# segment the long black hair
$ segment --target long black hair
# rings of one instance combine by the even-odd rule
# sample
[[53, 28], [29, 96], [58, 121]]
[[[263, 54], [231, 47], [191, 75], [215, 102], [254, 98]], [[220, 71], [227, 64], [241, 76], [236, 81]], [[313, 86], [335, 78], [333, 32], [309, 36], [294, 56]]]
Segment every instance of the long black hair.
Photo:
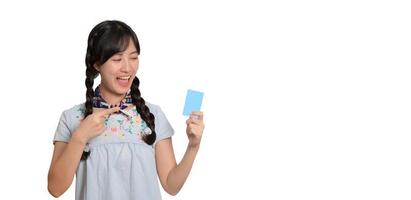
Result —
[[[94, 85], [94, 79], [98, 76], [99, 72], [95, 69], [94, 65], [102, 65], [111, 57], [116, 53], [124, 51], [127, 47], [130, 40], [133, 42], [138, 54], [140, 54], [140, 47], [138, 39], [135, 33], [128, 25], [123, 22], [115, 20], [107, 20], [96, 25], [89, 34], [87, 50], [85, 61], [86, 65], [86, 75], [85, 84], [87, 89], [86, 93], [85, 112], [85, 117], [93, 113], [92, 101], [94, 96], [93, 83]], [[132, 101], [141, 117], [147, 124], [152, 133], [148, 135], [143, 135], [143, 141], [149, 145], [151, 145], [156, 141], [155, 124], [155, 117], [150, 111], [144, 100], [141, 96], [139, 89], [139, 78], [135, 77], [131, 86], [131, 95]], [[87, 158], [88, 154], [87, 153], [83, 153], [82, 159]]]

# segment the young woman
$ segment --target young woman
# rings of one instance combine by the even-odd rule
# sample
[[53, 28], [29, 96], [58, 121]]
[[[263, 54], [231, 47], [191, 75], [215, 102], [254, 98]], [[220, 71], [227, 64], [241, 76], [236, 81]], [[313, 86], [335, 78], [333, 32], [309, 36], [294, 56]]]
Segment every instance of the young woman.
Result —
[[[76, 200], [116, 200], [161, 199], [158, 178], [166, 192], [175, 196], [181, 189], [189, 174], [200, 145], [204, 126], [202, 112], [193, 112], [186, 122], [187, 126], [186, 132], [189, 140], [185, 154], [178, 165], [175, 159], [171, 137], [174, 131], [160, 107], [145, 101], [141, 96], [139, 89], [139, 80], [136, 75], [139, 65], [140, 46], [135, 32], [125, 23], [118, 21], [104, 21], [94, 27], [89, 35], [86, 59], [86, 101], [64, 111], [61, 116], [54, 138], [54, 151], [48, 177], [48, 190], [55, 197], [62, 195], [70, 186], [76, 173]], [[93, 90], [94, 80], [100, 74], [101, 80], [99, 85]]]

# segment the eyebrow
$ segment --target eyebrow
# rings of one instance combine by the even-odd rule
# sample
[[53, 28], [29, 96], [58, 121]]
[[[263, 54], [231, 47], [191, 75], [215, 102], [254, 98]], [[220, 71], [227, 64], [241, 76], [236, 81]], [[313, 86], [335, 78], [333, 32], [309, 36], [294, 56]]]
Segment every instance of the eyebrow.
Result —
[[[133, 54], [138, 54], [137, 51], [134, 51], [130, 53], [130, 55]], [[118, 52], [120, 53], [116, 53], [116, 55], [123, 55], [123, 52]]]

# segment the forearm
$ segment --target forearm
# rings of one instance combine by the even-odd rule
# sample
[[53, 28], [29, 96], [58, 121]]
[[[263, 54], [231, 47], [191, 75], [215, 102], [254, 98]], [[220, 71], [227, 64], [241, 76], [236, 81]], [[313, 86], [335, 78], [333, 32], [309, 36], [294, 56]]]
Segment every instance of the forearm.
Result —
[[194, 162], [196, 156], [199, 149], [198, 147], [195, 148], [191, 147], [187, 147], [186, 151], [181, 161], [180, 162], [176, 167], [171, 170], [167, 177], [167, 188], [169, 193], [173, 195], [177, 194], [181, 189], [185, 182], [190, 172]]
[[75, 174], [82, 154], [84, 150], [85, 144], [83, 140], [78, 137], [76, 137], [77, 133], [74, 133], [73, 136], [68, 143], [62, 154], [54, 164], [50, 170], [48, 177], [48, 187], [50, 192], [55, 196], [59, 196], [65, 192], [68, 189], [72, 182]]

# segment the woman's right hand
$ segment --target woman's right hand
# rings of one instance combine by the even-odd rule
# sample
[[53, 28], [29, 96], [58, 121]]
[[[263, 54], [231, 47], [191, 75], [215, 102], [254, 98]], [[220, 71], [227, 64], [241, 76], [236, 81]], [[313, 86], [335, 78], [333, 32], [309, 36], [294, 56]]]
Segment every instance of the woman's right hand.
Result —
[[118, 107], [113, 107], [113, 108], [98, 110], [94, 110], [92, 114], [88, 115], [86, 118], [81, 121], [79, 126], [75, 132], [74, 135], [76, 137], [80, 140], [81, 143], [85, 144], [91, 139], [101, 134], [105, 129], [105, 123], [104, 123], [108, 116], [113, 113], [117, 112], [121, 109]]

